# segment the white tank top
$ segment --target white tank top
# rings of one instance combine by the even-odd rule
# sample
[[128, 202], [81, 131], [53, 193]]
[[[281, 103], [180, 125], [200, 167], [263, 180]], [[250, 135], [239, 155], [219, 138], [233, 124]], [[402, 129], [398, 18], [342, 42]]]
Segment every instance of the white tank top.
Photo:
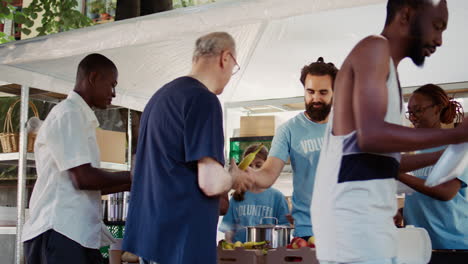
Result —
[[[361, 151], [357, 143], [356, 130], [344, 136], [335, 136], [331, 133], [332, 129], [332, 122], [329, 122], [325, 136], [317, 171], [311, 206], [311, 214], [316, 240], [318, 259], [322, 261], [349, 262], [358, 262], [376, 259], [385, 259], [395, 257], [397, 252], [396, 229], [393, 222], [393, 217], [397, 211], [395, 178], [399, 167], [400, 153], [365, 153]], [[402, 97], [395, 67], [391, 58], [389, 62], [390, 69], [387, 81], [388, 100], [385, 121], [394, 124], [402, 124]], [[333, 110], [329, 119], [333, 121]]]

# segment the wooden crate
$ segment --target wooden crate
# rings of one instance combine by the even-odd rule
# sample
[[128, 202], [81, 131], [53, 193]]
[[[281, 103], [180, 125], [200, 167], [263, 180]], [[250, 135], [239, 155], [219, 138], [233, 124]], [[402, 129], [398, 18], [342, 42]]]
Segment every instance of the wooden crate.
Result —
[[269, 250], [266, 256], [266, 264], [286, 264], [295, 263], [320, 264], [316, 257], [316, 253], [315, 249], [307, 247], [302, 248], [298, 249], [288, 249], [284, 247], [280, 247], [280, 248]]
[[218, 248], [218, 264], [266, 264], [265, 260], [265, 256], [263, 254], [262, 250], [250, 250], [242, 248], [236, 248], [233, 250], [225, 250], [219, 247]]

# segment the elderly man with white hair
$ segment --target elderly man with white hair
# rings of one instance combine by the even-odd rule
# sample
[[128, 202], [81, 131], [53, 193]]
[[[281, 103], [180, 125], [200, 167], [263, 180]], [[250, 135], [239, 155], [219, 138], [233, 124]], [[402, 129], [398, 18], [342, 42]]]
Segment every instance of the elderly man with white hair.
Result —
[[219, 196], [232, 188], [244, 191], [252, 186], [253, 179], [250, 173], [239, 170], [233, 161], [230, 173], [224, 170], [224, 143], [222, 111], [217, 95], [221, 94], [232, 76], [238, 69], [234, 39], [226, 32], [216, 32], [200, 37], [196, 42], [191, 73], [170, 82], [158, 90], [149, 101], [142, 115], [136, 159], [134, 180], [123, 248], [139, 256], [142, 263], [179, 264], [216, 264], [216, 231], [218, 220]]

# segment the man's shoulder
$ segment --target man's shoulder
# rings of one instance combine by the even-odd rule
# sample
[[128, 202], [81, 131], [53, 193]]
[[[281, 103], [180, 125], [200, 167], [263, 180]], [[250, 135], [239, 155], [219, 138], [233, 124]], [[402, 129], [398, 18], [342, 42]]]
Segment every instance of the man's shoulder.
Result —
[[318, 129], [324, 130], [326, 126], [326, 124], [322, 124], [311, 121], [305, 116], [304, 112], [301, 112], [281, 125], [280, 125], [278, 129], [289, 131], [292, 133], [299, 132], [304, 133], [308, 133], [305, 131], [315, 131]]
[[[71, 101], [72, 100], [65, 99], [56, 105], [49, 113], [46, 118], [46, 120], [51, 119], [55, 120], [65, 118], [69, 118], [70, 116], [74, 116], [78, 117], [80, 116], [82, 111], [81, 111], [80, 107]], [[72, 121], [76, 121], [78, 120], [74, 120]]]
[[297, 126], [304, 122], [303, 121], [304, 114], [305, 113], [301, 112], [288, 120], [279, 126], [278, 129], [282, 129], [289, 130], [295, 127], [296, 126]]
[[384, 36], [378, 35], [371, 35], [364, 38], [356, 44], [355, 48], [353, 48], [358, 50], [362, 49], [377, 48], [389, 48], [389, 41]]
[[383, 36], [379, 35], [371, 35], [364, 38], [355, 45], [350, 54], [348, 58], [352, 61], [355, 60], [359, 60], [365, 57], [371, 56], [377, 59], [383, 57], [389, 57], [390, 53], [390, 49], [389, 40]]
[[162, 87], [156, 92], [155, 97], [158, 98], [171, 97], [175, 96], [181, 101], [195, 99], [199, 99], [205, 101], [218, 100], [216, 95], [210, 92], [202, 83], [195, 79], [191, 77], [187, 76], [183, 76], [173, 80]]

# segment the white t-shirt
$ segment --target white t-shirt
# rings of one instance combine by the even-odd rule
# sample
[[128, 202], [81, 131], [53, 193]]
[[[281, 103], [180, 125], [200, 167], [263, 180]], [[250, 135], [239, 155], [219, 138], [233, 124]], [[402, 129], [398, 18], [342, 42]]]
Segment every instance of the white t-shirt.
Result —
[[112, 236], [102, 222], [101, 191], [79, 190], [75, 188], [70, 177], [69, 169], [89, 163], [94, 167], [100, 167], [100, 157], [95, 132], [99, 123], [94, 113], [80, 95], [72, 91], [66, 99], [53, 108], [42, 125], [35, 142], [35, 152], [36, 168], [38, 177], [30, 201], [30, 215], [24, 226], [22, 237], [23, 242], [31, 239], [51, 229], [69, 238], [85, 247], [97, 249], [104, 245], [109, 245], [112, 240]]

